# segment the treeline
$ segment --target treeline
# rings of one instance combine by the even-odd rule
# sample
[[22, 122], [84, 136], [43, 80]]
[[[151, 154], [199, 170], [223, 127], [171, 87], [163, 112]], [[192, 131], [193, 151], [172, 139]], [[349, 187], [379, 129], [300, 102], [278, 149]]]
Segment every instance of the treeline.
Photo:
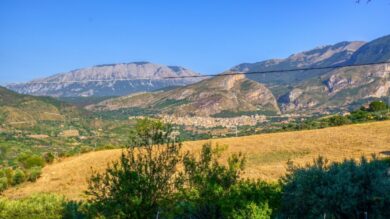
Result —
[[353, 111], [348, 114], [344, 115], [335, 115], [327, 117], [315, 119], [309, 119], [304, 121], [294, 122], [284, 125], [278, 130], [280, 131], [303, 130], [314, 129], [318, 129], [322, 128], [338, 126], [350, 124], [360, 123], [374, 121], [381, 121], [390, 119], [390, 115], [389, 106], [385, 102], [381, 101], [375, 101], [370, 103], [367, 107], [362, 106], [360, 109]]
[[205, 144], [199, 154], [184, 151], [170, 127], [157, 121], [141, 120], [131, 135], [131, 145], [118, 161], [109, 166], [105, 173], [96, 173], [89, 179], [88, 200], [79, 202], [70, 201], [51, 195], [35, 196], [19, 200], [0, 199], [0, 218], [390, 218], [390, 162], [373, 157], [369, 160], [363, 158], [358, 162], [350, 159], [339, 163], [329, 163], [323, 158], [317, 158], [312, 165], [297, 166], [289, 162], [288, 173], [276, 183], [269, 183], [258, 180], [243, 179], [242, 174], [245, 169], [245, 156], [241, 154], [233, 154], [223, 163], [219, 158], [224, 151], [224, 147]]

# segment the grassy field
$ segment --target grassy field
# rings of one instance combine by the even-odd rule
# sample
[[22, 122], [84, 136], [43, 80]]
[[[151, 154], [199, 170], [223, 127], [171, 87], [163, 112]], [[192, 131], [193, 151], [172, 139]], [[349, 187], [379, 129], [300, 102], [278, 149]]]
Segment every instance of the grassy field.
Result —
[[[289, 159], [299, 164], [304, 164], [310, 162], [320, 155], [324, 156], [331, 161], [339, 161], [346, 158], [357, 158], [361, 156], [368, 156], [374, 153], [378, 154], [383, 151], [390, 151], [390, 121], [384, 122], [377, 122], [314, 130], [266, 134], [243, 137], [218, 139], [199, 141], [185, 142], [184, 145], [185, 150], [189, 149], [198, 151], [202, 144], [211, 141], [213, 144], [228, 145], [227, 151], [222, 159], [226, 158], [229, 153], [242, 152], [247, 156], [247, 166], [244, 177], [254, 178], [258, 178], [266, 180], [276, 180], [286, 173], [286, 163]], [[68, 158], [45, 167], [42, 176], [34, 183], [26, 183], [18, 187], [9, 189], [5, 193], [6, 196], [16, 198], [25, 196], [39, 192], [51, 192], [62, 194], [71, 199], [79, 199], [84, 197], [83, 192], [87, 186], [87, 179], [91, 173], [91, 169], [98, 171], [103, 171], [106, 167], [108, 163], [117, 159], [121, 152], [120, 148], [115, 150], [98, 151]]]

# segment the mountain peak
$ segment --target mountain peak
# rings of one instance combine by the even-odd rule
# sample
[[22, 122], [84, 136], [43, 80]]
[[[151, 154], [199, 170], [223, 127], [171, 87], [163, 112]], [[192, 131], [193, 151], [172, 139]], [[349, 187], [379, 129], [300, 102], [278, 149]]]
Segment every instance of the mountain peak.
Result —
[[[358, 41], [351, 41], [353, 42], [344, 41], [336, 44], [317, 47], [313, 49], [293, 54], [284, 59], [273, 59], [252, 63], [244, 63], [236, 66], [231, 69], [233, 71], [247, 72], [256, 71], [270, 71], [300, 68], [331, 66], [346, 62], [349, 60], [354, 52], [364, 45], [364, 42]], [[322, 74], [327, 71], [307, 71], [303, 72], [297, 71], [296, 72], [280, 73], [252, 75], [248, 75], [248, 78], [269, 85], [281, 84], [286, 85], [291, 85]]]
[[57, 74], [49, 77], [25, 83], [8, 85], [7, 87], [20, 93], [27, 94], [47, 96], [60, 96], [64, 97], [79, 96], [121, 96], [136, 92], [149, 91], [175, 86], [181, 86], [197, 82], [200, 78], [191, 78], [165, 79], [163, 78], [170, 77], [196, 76], [200, 74], [179, 66], [169, 66], [147, 62], [131, 62], [129, 63], [107, 64], [94, 66], [86, 68], [78, 69], [69, 72]]
[[390, 60], [390, 35], [387, 35], [374, 40], [366, 44], [358, 49], [352, 56], [349, 62], [353, 64], [359, 64], [370, 63], [388, 61]]

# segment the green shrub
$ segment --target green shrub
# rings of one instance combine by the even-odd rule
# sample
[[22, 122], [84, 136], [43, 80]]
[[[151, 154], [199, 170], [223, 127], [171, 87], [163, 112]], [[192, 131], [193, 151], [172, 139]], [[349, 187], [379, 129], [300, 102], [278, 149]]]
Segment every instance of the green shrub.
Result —
[[327, 123], [328, 121], [329, 126], [339, 126], [351, 123], [351, 122], [347, 117], [339, 115], [334, 115], [336, 116], [333, 116], [329, 118], [327, 118]]
[[12, 178], [12, 183], [13, 185], [17, 185], [24, 182], [26, 179], [25, 173], [22, 170], [18, 169], [14, 171]]
[[388, 105], [385, 102], [381, 101], [374, 101], [370, 103], [368, 109], [371, 112], [375, 112], [382, 111], [388, 109]]
[[45, 163], [43, 158], [41, 156], [34, 154], [23, 153], [19, 155], [17, 159], [24, 168], [28, 169], [36, 166], [41, 167], [43, 167]]
[[8, 187], [8, 179], [5, 177], [1, 177], [0, 180], [0, 192], [1, 192], [7, 189]]
[[[240, 175], [243, 170], [245, 160], [243, 154], [234, 154], [229, 157], [226, 164], [222, 164], [219, 159], [224, 147], [214, 147], [210, 144], [204, 144], [200, 155], [181, 152], [181, 144], [172, 139], [171, 128], [156, 121], [141, 120], [136, 126], [136, 130], [131, 139], [132, 145], [121, 157], [119, 161], [108, 167], [105, 173], [93, 175], [89, 181], [89, 187], [86, 193], [90, 197], [87, 208], [92, 217], [97, 216], [111, 218], [230, 218], [234, 216], [238, 218], [258, 217], [269, 218], [279, 206], [280, 194], [280, 187], [260, 181], [241, 180]], [[74, 203], [68, 206], [71, 212], [77, 212]]]
[[43, 219], [41, 218], [50, 219], [57, 219], [61, 218], [64, 213], [64, 206], [65, 202], [63, 198], [53, 195], [35, 195], [30, 197], [18, 200], [11, 200], [4, 198], [0, 198], [0, 218], [5, 219]]
[[270, 209], [267, 203], [261, 204], [260, 206], [252, 202], [245, 206], [245, 208], [233, 211], [233, 213], [227, 218], [238, 219], [266, 219], [271, 218], [272, 210], [273, 209]]
[[9, 185], [11, 181], [12, 183], [12, 180], [14, 172], [11, 168], [4, 168], [0, 170], [0, 175], [1, 179], [3, 177], [7, 178], [8, 182]]
[[175, 188], [174, 181], [177, 176], [176, 171], [177, 165], [181, 158], [179, 151], [181, 145], [170, 141], [169, 137], [171, 128], [163, 126], [160, 122], [145, 120], [141, 120], [137, 127], [137, 131], [131, 139], [132, 145], [127, 151], [122, 154], [119, 161], [108, 167], [105, 173], [101, 174], [94, 174], [89, 181], [89, 187], [86, 193], [91, 197], [89, 203], [91, 204], [89, 210], [97, 215], [101, 215], [109, 218], [153, 218], [161, 214], [161, 209], [166, 209], [171, 204]]
[[28, 170], [28, 180], [32, 182], [35, 182], [40, 176], [42, 171], [41, 167], [35, 166], [37, 167], [32, 167], [32, 168]]
[[87, 203], [73, 201], [69, 201], [64, 204], [63, 217], [63, 218], [68, 219], [77, 219], [90, 218], [94, 218], [93, 216], [89, 214], [87, 206]]
[[46, 153], [45, 153], [43, 157], [44, 157], [45, 162], [49, 164], [53, 163], [54, 159], [55, 159], [54, 155], [50, 152]]
[[328, 218], [362, 218], [366, 212], [369, 218], [390, 218], [390, 177], [388, 174], [389, 164], [374, 157], [370, 162], [363, 158], [358, 162], [351, 160], [346, 160], [341, 163], [333, 163], [328, 165], [326, 160], [322, 158], [317, 159], [313, 165], [304, 167], [290, 166], [288, 175], [282, 179], [283, 187], [283, 193], [281, 207], [283, 216], [287, 218], [322, 218], [326, 216]]

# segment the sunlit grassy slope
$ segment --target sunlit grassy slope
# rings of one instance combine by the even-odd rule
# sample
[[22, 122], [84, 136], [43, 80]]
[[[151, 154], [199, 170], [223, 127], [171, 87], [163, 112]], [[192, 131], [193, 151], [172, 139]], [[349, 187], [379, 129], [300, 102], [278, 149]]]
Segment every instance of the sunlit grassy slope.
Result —
[[[246, 154], [247, 160], [247, 168], [244, 177], [257, 178], [268, 180], [276, 180], [285, 173], [286, 167], [286, 162], [290, 159], [297, 163], [302, 164], [310, 162], [316, 157], [320, 155], [327, 157], [331, 161], [339, 161], [345, 158], [357, 158], [363, 155], [368, 156], [372, 154], [390, 150], [390, 121], [379, 122], [345, 126], [316, 130], [291, 132], [256, 135], [245, 137], [218, 139], [211, 140], [212, 143], [218, 143], [222, 145], [229, 145], [227, 152], [222, 159], [228, 154], [241, 151]], [[44, 168], [42, 176], [36, 183], [28, 183], [6, 191], [5, 195], [11, 197], [19, 197], [39, 192], [52, 192], [62, 194], [73, 199], [83, 198], [83, 192], [87, 187], [87, 178], [91, 173], [91, 168], [97, 171], [101, 171], [105, 169], [107, 163], [117, 159], [122, 150], [108, 150], [89, 153], [74, 157], [67, 158], [60, 162], [55, 163]], [[184, 142], [185, 149], [199, 150], [200, 146], [209, 141]]]

